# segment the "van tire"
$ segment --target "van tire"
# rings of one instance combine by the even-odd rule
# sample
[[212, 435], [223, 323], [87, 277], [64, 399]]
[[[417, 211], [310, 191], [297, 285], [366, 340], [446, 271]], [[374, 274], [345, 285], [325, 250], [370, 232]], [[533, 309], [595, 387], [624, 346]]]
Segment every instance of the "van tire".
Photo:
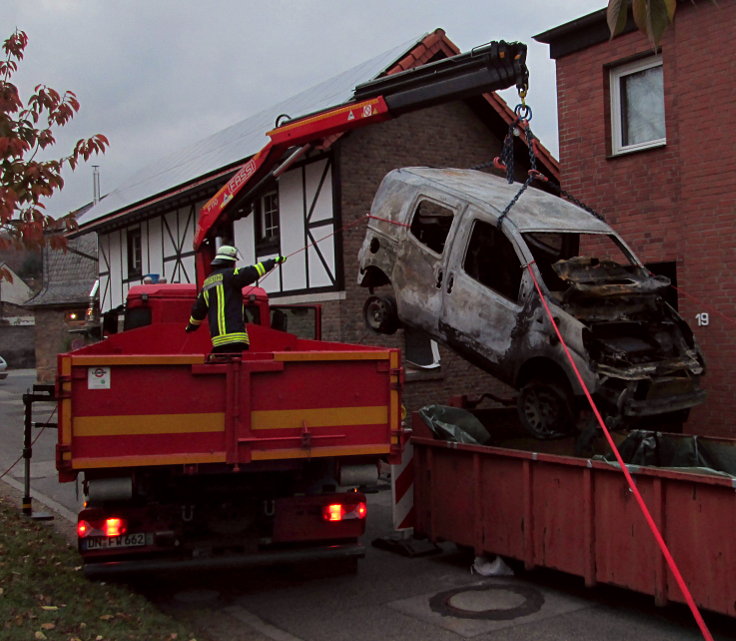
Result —
[[521, 387], [517, 400], [517, 412], [523, 428], [535, 438], [543, 440], [563, 437], [575, 431], [575, 424], [574, 400], [568, 386], [550, 378], [533, 378]]
[[396, 332], [400, 324], [397, 313], [396, 301], [393, 296], [389, 295], [377, 296], [379, 295], [372, 295], [366, 300], [363, 310], [364, 320], [367, 327], [376, 333], [387, 334], [392, 334]]

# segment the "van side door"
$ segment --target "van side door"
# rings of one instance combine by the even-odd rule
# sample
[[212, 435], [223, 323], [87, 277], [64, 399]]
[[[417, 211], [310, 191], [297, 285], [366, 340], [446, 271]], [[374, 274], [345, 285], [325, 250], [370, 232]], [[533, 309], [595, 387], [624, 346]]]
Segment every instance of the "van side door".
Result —
[[455, 238], [447, 265], [447, 272], [442, 291], [441, 329], [452, 346], [475, 362], [479, 361], [507, 383], [513, 375], [513, 367], [508, 367], [509, 360], [513, 357], [513, 345], [522, 307], [518, 301], [523, 273], [522, 262], [519, 251], [507, 236], [495, 226], [495, 222], [470, 208]]
[[446, 261], [458, 221], [465, 204], [443, 196], [432, 197], [421, 195], [414, 201], [413, 210], [407, 220], [408, 229], [399, 248], [392, 279], [399, 316], [403, 320], [409, 319], [411, 326], [421, 329], [437, 337], [439, 316], [442, 304], [442, 289], [446, 279]]

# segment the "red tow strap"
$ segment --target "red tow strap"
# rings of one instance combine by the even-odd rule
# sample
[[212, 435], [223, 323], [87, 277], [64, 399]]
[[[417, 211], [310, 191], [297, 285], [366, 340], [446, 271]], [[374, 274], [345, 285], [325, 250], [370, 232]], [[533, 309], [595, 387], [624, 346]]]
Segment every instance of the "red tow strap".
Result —
[[545, 311], [564, 350], [568, 360], [611, 449], [612, 450], [641, 511], [685, 599], [705, 640], [712, 641], [714, 640], [680, 572], [674, 559], [642, 497], [585, 383], [575, 363], [549, 307], [532, 267], [534, 261], [526, 265], [530, 274]]

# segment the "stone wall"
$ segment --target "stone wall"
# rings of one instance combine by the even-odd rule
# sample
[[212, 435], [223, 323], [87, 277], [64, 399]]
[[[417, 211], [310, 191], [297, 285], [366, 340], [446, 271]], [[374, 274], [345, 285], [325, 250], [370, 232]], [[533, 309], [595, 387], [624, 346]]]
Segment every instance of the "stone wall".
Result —
[[50, 309], [36, 309], [35, 355], [37, 374], [37, 380], [42, 383], [53, 383], [55, 379], [57, 366], [56, 359], [57, 354], [66, 352], [84, 346], [86, 340], [82, 334], [69, 333], [73, 326], [65, 320], [66, 310]]

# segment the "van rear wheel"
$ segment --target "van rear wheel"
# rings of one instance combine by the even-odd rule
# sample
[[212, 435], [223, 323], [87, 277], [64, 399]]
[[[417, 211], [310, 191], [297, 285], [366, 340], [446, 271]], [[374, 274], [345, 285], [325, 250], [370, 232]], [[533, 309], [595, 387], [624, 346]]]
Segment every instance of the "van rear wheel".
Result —
[[549, 439], [562, 437], [573, 432], [575, 427], [574, 401], [567, 385], [548, 378], [533, 378], [521, 387], [517, 400], [517, 409], [520, 421], [524, 429], [537, 439]]
[[394, 297], [390, 295], [372, 295], [365, 301], [363, 312], [366, 326], [377, 333], [388, 334], [392, 334], [396, 332], [399, 326], [396, 304]]

